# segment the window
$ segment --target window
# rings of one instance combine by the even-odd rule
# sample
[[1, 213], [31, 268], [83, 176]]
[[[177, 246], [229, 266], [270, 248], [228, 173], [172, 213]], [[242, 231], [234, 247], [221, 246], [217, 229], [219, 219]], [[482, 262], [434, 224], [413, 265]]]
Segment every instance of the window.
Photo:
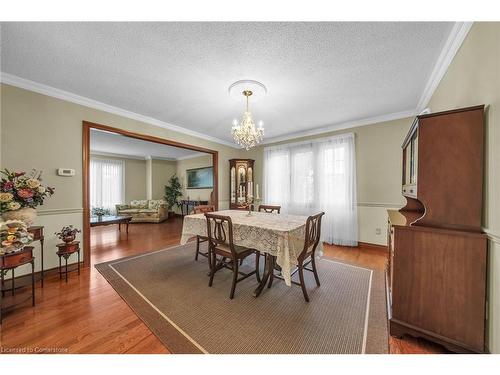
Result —
[[291, 199], [298, 204], [310, 206], [312, 204], [314, 183], [314, 172], [312, 167], [311, 169], [313, 154], [310, 150], [305, 152], [297, 152], [292, 155], [292, 169], [294, 172], [291, 177], [292, 178], [291, 191]]
[[326, 212], [322, 224], [322, 236], [325, 241], [341, 245], [357, 245], [357, 216], [355, 150], [354, 134], [350, 134], [305, 142], [279, 145], [265, 148], [264, 153], [264, 199], [266, 203], [280, 205], [284, 213], [308, 215], [322, 211]]
[[115, 205], [124, 203], [124, 165], [123, 161], [117, 160], [108, 160], [96, 158], [92, 158], [90, 162], [90, 203], [91, 207], [102, 207], [109, 210], [113, 215], [116, 211]]

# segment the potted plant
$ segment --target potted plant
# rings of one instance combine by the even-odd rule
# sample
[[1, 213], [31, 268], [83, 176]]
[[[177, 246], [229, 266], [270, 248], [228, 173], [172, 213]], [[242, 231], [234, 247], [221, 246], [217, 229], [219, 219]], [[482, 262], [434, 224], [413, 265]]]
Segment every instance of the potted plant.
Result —
[[176, 205], [179, 205], [178, 200], [182, 195], [182, 189], [181, 184], [178, 177], [174, 174], [169, 180], [169, 184], [165, 186], [165, 194], [164, 198], [167, 203], [168, 214], [170, 218], [173, 214], [172, 208]]
[[60, 231], [55, 233], [56, 236], [60, 239], [66, 243], [70, 243], [74, 241], [76, 237], [76, 234], [81, 232], [79, 229], [75, 228], [71, 225], [67, 226], [64, 226]]
[[32, 224], [36, 216], [36, 212], [35, 207], [43, 204], [44, 199], [54, 194], [54, 188], [42, 185], [41, 180], [42, 173], [34, 169], [28, 174], [24, 172], [13, 172], [5, 168], [0, 174], [2, 177], [0, 181], [0, 211], [4, 220], [20, 220], [25, 222], [28, 227]]
[[98, 220], [101, 221], [103, 216], [110, 215], [110, 211], [109, 210], [102, 207], [93, 207], [92, 210], [92, 216], [94, 216], [98, 217]]
[[8, 220], [0, 223], [0, 255], [20, 251], [33, 240], [33, 235], [27, 231], [27, 225], [23, 221], [19, 220]]

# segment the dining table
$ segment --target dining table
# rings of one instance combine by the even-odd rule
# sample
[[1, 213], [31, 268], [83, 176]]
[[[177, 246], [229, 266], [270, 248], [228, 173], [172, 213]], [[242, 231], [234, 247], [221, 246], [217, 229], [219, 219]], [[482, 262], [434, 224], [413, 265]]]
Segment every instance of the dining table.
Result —
[[[260, 295], [273, 271], [273, 264], [272, 257], [276, 258], [276, 263], [281, 269], [281, 274], [287, 286], [292, 286], [291, 276], [298, 263], [298, 258], [304, 246], [307, 216], [271, 213], [237, 210], [222, 210], [214, 213], [230, 217], [233, 225], [233, 244], [257, 250], [266, 257], [264, 274], [257, 288], [254, 292], [255, 297]], [[192, 238], [198, 235], [207, 237], [207, 224], [204, 214], [192, 214], [184, 217], [181, 239], [181, 244], [185, 244]], [[316, 250], [316, 257], [322, 256], [323, 252], [322, 242], [320, 241]]]

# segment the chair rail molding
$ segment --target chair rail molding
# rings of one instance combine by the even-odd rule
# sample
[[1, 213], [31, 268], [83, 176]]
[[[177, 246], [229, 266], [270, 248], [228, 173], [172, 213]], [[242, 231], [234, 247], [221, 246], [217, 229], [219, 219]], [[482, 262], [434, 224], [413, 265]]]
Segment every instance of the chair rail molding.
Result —
[[486, 228], [483, 228], [483, 231], [486, 233], [489, 240], [498, 244], [500, 244], [500, 233], [490, 230]]
[[37, 209], [37, 212], [38, 216], [54, 215], [63, 214], [83, 213], [83, 208], [60, 208], [56, 209]]
[[372, 207], [389, 208], [393, 208], [398, 209], [404, 206], [404, 204], [400, 203], [395, 203], [375, 202], [357, 202], [357, 206], [360, 207]]

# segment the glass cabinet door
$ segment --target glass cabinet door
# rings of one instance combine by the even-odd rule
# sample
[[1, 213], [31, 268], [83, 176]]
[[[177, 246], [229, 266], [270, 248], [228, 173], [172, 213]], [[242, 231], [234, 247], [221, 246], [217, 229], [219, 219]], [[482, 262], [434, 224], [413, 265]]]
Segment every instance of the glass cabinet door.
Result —
[[234, 165], [232, 168], [231, 166], [230, 177], [230, 189], [231, 189], [230, 193], [230, 197], [231, 203], [236, 203], [236, 171]]
[[418, 162], [418, 128], [413, 138], [412, 139], [412, 151], [413, 155], [412, 160], [412, 177], [411, 181], [412, 185], [417, 183]]

